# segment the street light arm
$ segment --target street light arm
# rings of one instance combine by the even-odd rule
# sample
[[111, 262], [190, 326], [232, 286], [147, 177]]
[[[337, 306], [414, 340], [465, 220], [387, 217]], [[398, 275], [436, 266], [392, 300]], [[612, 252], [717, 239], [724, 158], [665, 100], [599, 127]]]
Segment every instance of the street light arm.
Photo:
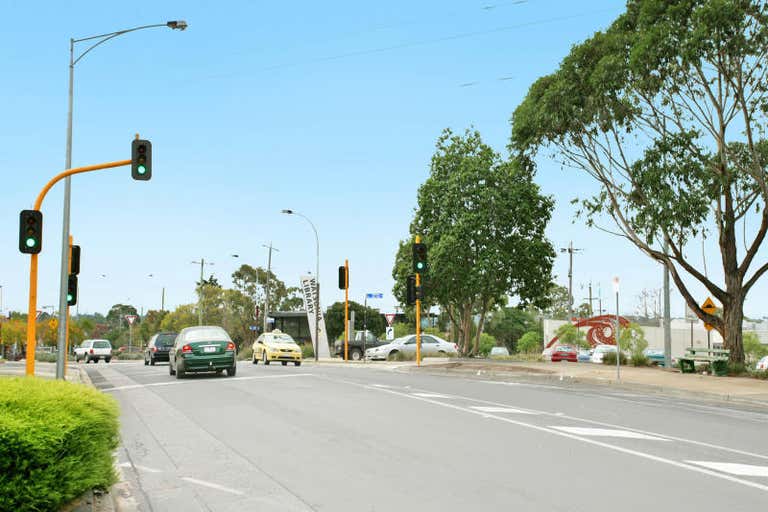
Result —
[[[72, 39], [72, 44], [85, 41], [101, 39], [88, 48], [75, 59], [73, 61], [71, 65], [74, 66], [87, 54], [96, 47], [108, 41], [109, 40], [124, 34], [145, 29], [163, 27], [169, 27], [169, 23], [158, 24], [146, 25], [104, 34], [97, 35], [78, 39]], [[183, 27], [187, 27], [185, 23]]]

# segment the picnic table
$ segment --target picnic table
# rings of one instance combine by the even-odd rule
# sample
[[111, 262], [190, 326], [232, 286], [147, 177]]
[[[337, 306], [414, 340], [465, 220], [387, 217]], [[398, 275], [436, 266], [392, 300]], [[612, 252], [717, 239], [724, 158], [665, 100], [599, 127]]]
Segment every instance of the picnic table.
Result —
[[713, 373], [719, 376], [727, 375], [730, 351], [725, 349], [697, 348], [687, 347], [684, 356], [678, 359], [678, 363], [681, 373], [695, 373], [695, 366], [696, 362], [709, 363]]

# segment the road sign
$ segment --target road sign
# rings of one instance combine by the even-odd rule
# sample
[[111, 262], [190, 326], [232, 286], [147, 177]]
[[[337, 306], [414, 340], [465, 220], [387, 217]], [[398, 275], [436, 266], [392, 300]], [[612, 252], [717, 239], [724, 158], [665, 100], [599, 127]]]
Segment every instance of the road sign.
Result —
[[366, 297], [370, 299], [374, 299], [374, 298], [378, 299], [382, 299], [383, 297], [383, 293], [367, 293]]
[[386, 338], [389, 342], [390, 341], [394, 340], [394, 328], [390, 326], [386, 328]]
[[392, 326], [394, 320], [396, 316], [396, 314], [394, 313], [386, 313], [385, 316], [388, 326]]
[[[715, 313], [717, 308], [713, 301], [711, 297], [707, 297], [707, 298], [701, 306], [701, 309], [706, 313], [712, 315]], [[713, 328], [713, 326], [705, 322], [705, 327], [707, 331], [711, 331]]]
[[138, 317], [137, 315], [125, 315], [124, 318], [128, 321], [129, 325], [133, 325], [133, 324]]

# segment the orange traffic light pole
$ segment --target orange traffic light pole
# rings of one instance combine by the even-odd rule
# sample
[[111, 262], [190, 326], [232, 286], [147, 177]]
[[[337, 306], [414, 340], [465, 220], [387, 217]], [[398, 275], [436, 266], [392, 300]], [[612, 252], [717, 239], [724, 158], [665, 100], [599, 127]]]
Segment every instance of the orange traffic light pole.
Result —
[[[34, 376], [36, 343], [36, 318], [37, 296], [38, 274], [38, 254], [31, 254], [30, 267], [29, 299], [28, 306], [27, 333], [26, 362], [26, 370], [25, 372], [27, 376]], [[39, 193], [33, 207], [34, 210], [39, 211], [43, 201], [49, 190], [59, 181], [69, 176], [76, 174], [131, 165], [131, 159], [69, 169], [57, 175], [48, 182]], [[59, 320], [62, 321], [62, 315], [66, 316], [68, 312], [59, 312]]]
[[[421, 319], [421, 301], [419, 289], [421, 285], [421, 277], [419, 272], [417, 272], [415, 285], [416, 287], [416, 356], [417, 366], [420, 366], [421, 360], [421, 329], [420, 325]], [[415, 238], [415, 243], [420, 243], [422, 238], [418, 235]]]

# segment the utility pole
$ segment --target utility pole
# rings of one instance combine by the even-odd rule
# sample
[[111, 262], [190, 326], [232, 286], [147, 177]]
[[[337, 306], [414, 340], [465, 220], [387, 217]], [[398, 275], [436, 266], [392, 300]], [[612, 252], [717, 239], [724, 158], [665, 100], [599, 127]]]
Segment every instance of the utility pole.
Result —
[[[191, 264], [200, 264], [200, 280], [199, 285], [198, 316], [198, 325], [203, 326], [203, 303], [204, 281], [204, 266], [207, 265], [211, 266], [215, 264], [212, 262], [206, 262], [204, 258], [199, 261], [192, 261]], [[163, 289], [163, 300], [164, 298], [164, 287]]]
[[572, 323], [573, 313], [573, 302], [574, 304], [573, 295], [572, 285], [573, 271], [573, 256], [574, 252], [579, 252], [583, 249], [577, 249], [573, 247], [573, 243], [572, 240], [567, 248], [561, 248], [561, 253], [567, 252], [569, 255], [569, 267], [568, 276], [569, 282], [568, 289], [569, 293], [568, 316], [568, 321]]
[[[664, 264], [663, 284], [664, 288], [663, 293], [663, 308], [664, 347], [664, 354], [665, 368], [671, 368], [671, 323], [670, 300], [670, 273], [668, 267]], [[666, 254], [668, 250], [668, 245], [665, 239], [663, 252]]]
[[269, 305], [269, 292], [270, 278], [271, 268], [272, 250], [280, 252], [278, 249], [273, 247], [272, 242], [268, 246], [263, 243], [263, 247], [269, 249], [268, 258], [268, 262], [266, 278], [265, 291], [265, 305], [263, 325], [263, 332], [267, 332], [268, 325]]
[[589, 286], [589, 315], [590, 317], [594, 316], [593, 306], [592, 285], [591, 280], [590, 279]]
[[165, 298], [165, 287], [162, 287], [161, 302], [161, 312], [165, 311], [164, 310]]

